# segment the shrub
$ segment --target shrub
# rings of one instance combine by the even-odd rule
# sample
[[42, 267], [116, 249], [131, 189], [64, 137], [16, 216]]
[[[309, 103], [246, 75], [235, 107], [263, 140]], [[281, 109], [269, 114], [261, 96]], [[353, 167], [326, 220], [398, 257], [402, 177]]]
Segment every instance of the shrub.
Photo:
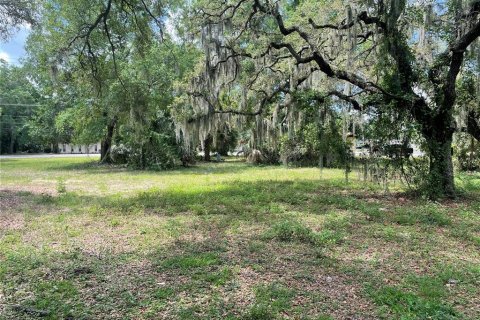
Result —
[[465, 133], [457, 133], [455, 136], [455, 142], [453, 146], [456, 157], [456, 164], [460, 170], [465, 171], [474, 171], [480, 169], [480, 143], [476, 143], [474, 138], [469, 135]]
[[261, 152], [264, 158], [264, 164], [270, 164], [275, 165], [280, 164], [280, 154], [278, 149], [274, 147], [270, 146], [271, 147], [263, 147], [261, 148]]
[[281, 162], [285, 165], [291, 165], [298, 166], [308, 164], [316, 164], [318, 161], [318, 157], [306, 147], [302, 141], [298, 139], [291, 139], [285, 138], [281, 140], [280, 155]]
[[223, 130], [218, 130], [216, 136], [214, 150], [223, 156], [228, 156], [228, 152], [233, 150], [237, 144], [238, 138], [238, 132], [230, 127], [226, 126]]
[[251, 163], [252, 164], [271, 164], [275, 165], [280, 163], [280, 156], [278, 151], [273, 147], [263, 147], [259, 149], [254, 149], [250, 150], [247, 154], [247, 162]]
[[128, 161], [129, 155], [131, 152], [131, 150], [123, 144], [118, 144], [120, 145], [115, 145], [111, 147], [110, 156], [113, 162], [113, 163], [120, 164], [126, 164]]
[[172, 125], [168, 120], [163, 118], [152, 123], [150, 128], [142, 130], [129, 126], [122, 126], [116, 138], [116, 143], [111, 150], [111, 158], [114, 164], [126, 164], [130, 167], [137, 169], [146, 169], [161, 170], [170, 169], [181, 162], [188, 164], [192, 160], [188, 157], [182, 158], [181, 150], [176, 142]]
[[252, 149], [248, 154], [247, 156], [247, 160], [249, 163], [256, 164], [261, 164], [264, 162], [264, 158], [260, 150], [256, 149]]
[[61, 178], [58, 178], [57, 181], [57, 192], [61, 194], [67, 192], [65, 179]]

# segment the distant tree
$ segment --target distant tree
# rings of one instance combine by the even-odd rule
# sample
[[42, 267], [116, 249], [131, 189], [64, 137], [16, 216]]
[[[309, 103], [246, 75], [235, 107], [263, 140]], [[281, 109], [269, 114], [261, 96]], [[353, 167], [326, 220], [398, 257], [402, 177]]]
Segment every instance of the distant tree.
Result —
[[173, 97], [175, 81], [184, 75], [186, 70], [191, 68], [196, 52], [193, 46], [174, 42], [163, 31], [164, 26], [160, 18], [164, 17], [166, 8], [174, 8], [169, 3], [146, 0], [72, 1], [57, 0], [44, 3], [38, 25], [28, 39], [29, 62], [37, 73], [32, 75], [46, 88], [52, 100], [57, 101], [66, 108], [57, 116], [56, 130], [67, 133], [71, 131], [71, 140], [80, 143], [92, 143], [101, 140], [101, 162], [112, 161], [110, 154], [116, 139], [127, 145], [136, 167], [143, 168], [147, 166], [147, 159], [161, 159], [147, 155], [156, 150], [153, 140], [160, 144], [171, 140], [161, 134], [173, 135], [173, 125], [166, 126], [162, 118], [169, 118], [167, 107]]
[[43, 100], [36, 88], [27, 78], [27, 74], [23, 68], [10, 65], [0, 61], [0, 103], [1, 153], [14, 153], [20, 151], [39, 151], [43, 146], [36, 136], [31, 136], [28, 127], [28, 121]]

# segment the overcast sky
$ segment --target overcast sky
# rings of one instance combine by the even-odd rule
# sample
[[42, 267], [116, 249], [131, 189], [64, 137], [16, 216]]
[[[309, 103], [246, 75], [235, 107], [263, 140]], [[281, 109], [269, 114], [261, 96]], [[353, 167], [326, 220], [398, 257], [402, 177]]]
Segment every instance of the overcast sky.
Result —
[[25, 56], [25, 52], [24, 48], [27, 36], [28, 36], [29, 30], [28, 28], [22, 28], [15, 34], [6, 42], [0, 41], [0, 59], [6, 60], [8, 63], [15, 64], [19, 64], [21, 58]]

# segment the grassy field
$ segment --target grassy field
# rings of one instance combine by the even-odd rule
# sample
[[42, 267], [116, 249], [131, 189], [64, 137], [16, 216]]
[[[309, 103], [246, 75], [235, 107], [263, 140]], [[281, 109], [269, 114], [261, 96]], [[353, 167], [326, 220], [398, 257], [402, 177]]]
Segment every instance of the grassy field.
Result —
[[239, 162], [200, 164], [196, 167], [166, 172], [141, 172], [97, 165], [89, 158], [61, 158], [57, 159], [17, 159], [1, 160], [0, 222], [0, 319], [215, 319], [478, 319], [480, 312], [480, 175], [462, 176], [458, 183], [462, 196], [459, 200], [437, 203], [411, 199], [400, 192], [384, 194], [379, 186], [353, 181], [346, 186], [341, 170], [324, 170], [322, 174], [316, 168], [255, 167]]

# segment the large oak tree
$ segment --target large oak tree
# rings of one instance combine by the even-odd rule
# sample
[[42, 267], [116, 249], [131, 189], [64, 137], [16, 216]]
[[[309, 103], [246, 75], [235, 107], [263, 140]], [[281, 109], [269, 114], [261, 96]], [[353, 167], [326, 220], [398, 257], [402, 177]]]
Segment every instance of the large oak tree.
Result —
[[[307, 1], [228, 0], [224, 1], [199, 1], [194, 15], [202, 26], [202, 43], [205, 49], [206, 61], [205, 70], [193, 83], [192, 96], [203, 98], [208, 114], [267, 115], [265, 106], [272, 100], [287, 96], [303, 88], [319, 71], [335, 84], [315, 89], [321, 97], [332, 95], [349, 103], [357, 110], [373, 108], [380, 112], [388, 110], [404, 115], [416, 124], [426, 143], [430, 160], [429, 182], [445, 196], [454, 196], [455, 190], [451, 148], [453, 135], [457, 126], [454, 117], [456, 113], [457, 81], [462, 69], [469, 69], [478, 75], [480, 48], [477, 40], [480, 35], [480, 0], [447, 2], [394, 0], [358, 1]], [[239, 104], [227, 109], [220, 99], [225, 91], [239, 91], [234, 82], [241, 82], [244, 90], [256, 93], [256, 109]], [[478, 138], [478, 115], [475, 108], [467, 110], [466, 130]], [[241, 71], [250, 59], [254, 66], [248, 81], [240, 79]]]

